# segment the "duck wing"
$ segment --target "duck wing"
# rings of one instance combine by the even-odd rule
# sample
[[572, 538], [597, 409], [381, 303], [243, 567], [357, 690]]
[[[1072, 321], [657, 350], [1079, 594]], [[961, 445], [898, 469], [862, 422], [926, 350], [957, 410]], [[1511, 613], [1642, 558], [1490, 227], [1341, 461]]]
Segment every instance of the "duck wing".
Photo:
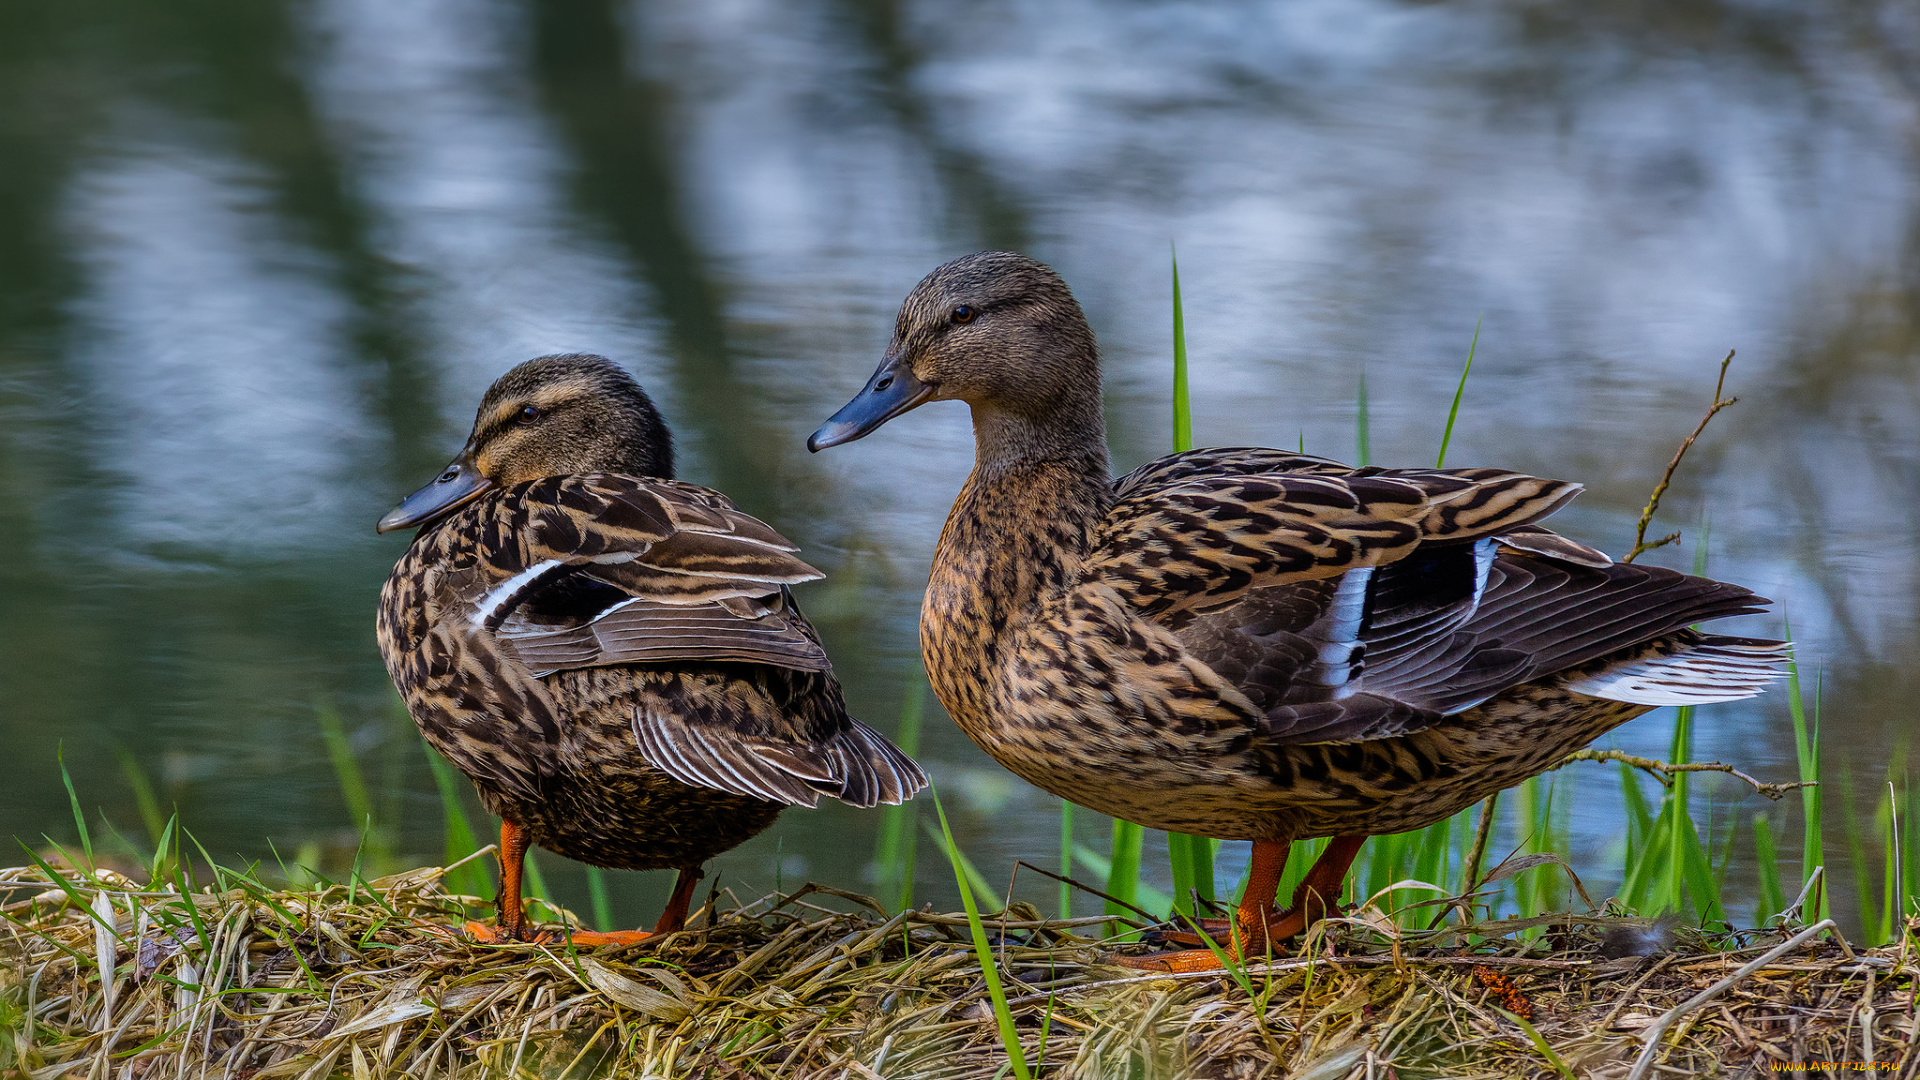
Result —
[[[478, 550], [495, 582], [472, 606], [468, 623], [537, 677], [574, 669], [635, 665], [665, 666], [677, 677], [651, 680], [642, 687], [631, 722], [638, 751], [649, 763], [684, 783], [792, 805], [815, 805], [822, 793], [860, 807], [900, 803], [927, 784], [923, 771], [886, 738], [849, 715], [816, 631], [793, 602], [787, 586], [823, 575], [795, 556], [796, 546], [712, 489], [679, 482], [602, 473], [538, 479], [496, 500], [474, 529]], [[711, 662], [742, 665], [723, 674], [702, 666]]]
[[1418, 731], [1523, 682], [1597, 663], [1573, 688], [1597, 696], [1659, 704], [1745, 697], [1771, 677], [1771, 644], [1683, 636], [1618, 671], [1600, 661], [1708, 618], [1760, 610], [1765, 601], [1745, 589], [1650, 567], [1615, 565], [1604, 554], [1533, 524], [1579, 493], [1577, 485], [1495, 470], [1362, 470], [1278, 451], [1228, 449], [1176, 455], [1124, 477], [1093, 568], [1151, 621], [1172, 632], [1187, 653], [1245, 695], [1266, 738], [1278, 744], [1376, 739]]
[[[1117, 499], [1095, 536], [1088, 572], [1112, 587], [1141, 614], [1177, 629], [1182, 617], [1232, 606], [1260, 588], [1333, 577], [1394, 562], [1426, 544], [1460, 544], [1522, 528], [1558, 509], [1582, 490], [1579, 485], [1493, 469], [1421, 470], [1340, 469], [1339, 463], [1270, 451], [1212, 450], [1178, 454], [1143, 467], [1116, 484]], [[1290, 462], [1305, 462], [1312, 472], [1275, 471]]]
[[1423, 548], [1392, 564], [1328, 579], [1256, 590], [1238, 605], [1196, 617], [1176, 634], [1190, 653], [1234, 684], [1264, 717], [1263, 732], [1278, 743], [1366, 740], [1410, 733], [1483, 703], [1511, 687], [1560, 672], [1570, 672], [1569, 690], [1640, 704], [1700, 704], [1749, 696], [1778, 674], [1779, 644], [1696, 634], [1686, 628], [1697, 621], [1760, 611], [1766, 601], [1743, 588], [1654, 567], [1619, 564], [1598, 568], [1527, 554], [1488, 538], [1471, 544]]
[[739, 511], [722, 494], [696, 485], [602, 474], [537, 479], [496, 504], [492, 519], [480, 525], [480, 554], [499, 578], [476, 602], [469, 618], [538, 676], [562, 670], [623, 664], [681, 661], [733, 661], [824, 673], [831, 666], [815, 634], [794, 606], [786, 586], [824, 576], [794, 555], [797, 548], [764, 523]]
[[1113, 492], [1117, 500], [1124, 501], [1135, 495], [1192, 479], [1211, 476], [1276, 474], [1345, 476], [1366, 470], [1330, 459], [1261, 447], [1208, 447], [1173, 454], [1148, 462], [1113, 482]]

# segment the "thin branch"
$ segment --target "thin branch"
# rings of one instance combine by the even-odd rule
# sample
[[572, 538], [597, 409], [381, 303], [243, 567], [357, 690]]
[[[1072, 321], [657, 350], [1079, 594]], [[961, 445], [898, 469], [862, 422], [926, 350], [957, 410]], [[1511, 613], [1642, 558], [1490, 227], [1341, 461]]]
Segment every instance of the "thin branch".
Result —
[[1689, 772], [1716, 772], [1730, 775], [1752, 786], [1758, 793], [1777, 801], [1790, 791], [1804, 787], [1819, 786], [1818, 782], [1810, 781], [1779, 783], [1762, 782], [1731, 766], [1719, 762], [1673, 764], [1627, 754], [1621, 751], [1585, 749], [1571, 754], [1553, 768], [1557, 769], [1578, 761], [1616, 761], [1651, 773], [1664, 786], [1671, 786], [1671, 774]]
[[1737, 402], [1739, 398], [1721, 398], [1725, 378], [1735, 352], [1731, 349], [1722, 363], [1715, 388], [1713, 402], [1692, 433], [1683, 440], [1665, 469], [1638, 521], [1634, 546], [1622, 562], [1631, 563], [1642, 553], [1678, 541], [1682, 534], [1674, 532], [1650, 544], [1645, 542], [1646, 530], [1683, 457], [1718, 412]]
[[1138, 929], [1141, 925], [1151, 926], [1161, 921], [1152, 913], [1136, 905], [1117, 898], [1074, 879], [1052, 872], [1023, 860], [1018, 860], [1015, 869], [1024, 868], [1112, 903], [1129, 909], [1145, 920], [1145, 924], [1131, 924], [1129, 920], [1113, 915], [1102, 916], [1100, 921], [1116, 921], [1133, 925]]

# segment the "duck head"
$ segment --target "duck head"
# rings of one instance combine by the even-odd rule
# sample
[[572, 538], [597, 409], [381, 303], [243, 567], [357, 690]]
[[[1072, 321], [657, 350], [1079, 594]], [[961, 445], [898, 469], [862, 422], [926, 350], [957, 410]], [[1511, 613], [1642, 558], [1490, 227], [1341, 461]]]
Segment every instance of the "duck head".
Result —
[[488, 491], [547, 476], [597, 472], [671, 478], [674, 470], [671, 436], [652, 400], [626, 372], [604, 357], [582, 354], [543, 356], [518, 365], [495, 381], [483, 398], [465, 448], [433, 482], [410, 495], [377, 523], [380, 533], [430, 523]]
[[863, 390], [807, 439], [812, 452], [860, 439], [890, 420], [929, 401], [955, 399], [969, 403], [983, 455], [991, 448], [997, 453], [1046, 453], [1051, 442], [1082, 443], [1091, 435], [1104, 446], [1099, 400], [1100, 370], [1095, 340], [1081, 309], [1062, 278], [1050, 268], [1021, 254], [989, 251], [946, 262], [926, 276], [903, 301], [886, 354]]

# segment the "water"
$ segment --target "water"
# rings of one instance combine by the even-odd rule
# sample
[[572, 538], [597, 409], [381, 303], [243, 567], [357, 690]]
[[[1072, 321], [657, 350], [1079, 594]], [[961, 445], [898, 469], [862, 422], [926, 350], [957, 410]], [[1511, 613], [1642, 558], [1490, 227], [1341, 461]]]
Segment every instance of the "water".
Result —
[[[403, 854], [436, 856], [441, 822], [422, 748], [398, 710], [371, 639], [374, 596], [404, 540], [373, 535], [372, 522], [458, 448], [481, 389], [507, 366], [538, 353], [587, 349], [617, 357], [656, 394], [680, 437], [686, 478], [716, 485], [795, 539], [830, 578], [801, 591], [861, 715], [887, 730], [918, 667], [914, 623], [926, 562], [972, 451], [963, 409], [936, 406], [853, 447], [811, 458], [801, 442], [871, 371], [901, 295], [937, 262], [985, 246], [1018, 248], [1055, 264], [1074, 285], [1103, 341], [1116, 464], [1124, 469], [1168, 449], [1169, 244], [1181, 255], [1199, 442], [1285, 445], [1350, 458], [1357, 383], [1367, 372], [1376, 463], [1429, 462], [1475, 325], [1479, 352], [1449, 459], [1582, 480], [1589, 490], [1556, 524], [1620, 552], [1653, 479], [1707, 402], [1720, 357], [1737, 348], [1728, 410], [1695, 449], [1654, 528], [1687, 535], [1656, 558], [1685, 568], [1705, 541], [1711, 570], [1781, 601], [1736, 629], [1773, 635], [1789, 613], [1808, 673], [1821, 672], [1829, 768], [1869, 791], [1903, 763], [1914, 715], [1920, 508], [1920, 18], [1898, 1], [1541, 6], [1515, 3], [727, 2], [675, 5], [111, 0], [0, 9], [0, 729], [11, 751], [0, 832], [71, 839], [59, 750], [88, 806], [143, 839], [123, 759], [133, 761], [212, 853], [260, 860], [309, 846], [337, 869], [357, 841], [315, 715], [338, 708]], [[1053, 802], [996, 768], [935, 714], [923, 750], [973, 859], [999, 877], [1016, 857], [1053, 861]], [[743, 896], [806, 877], [865, 888], [876, 814], [802, 811], [714, 866]], [[1695, 751], [1773, 780], [1794, 771], [1783, 695], [1702, 711]], [[1611, 772], [1589, 765], [1562, 774], [1579, 868], [1602, 887], [1618, 878], [1619, 795]], [[618, 914], [638, 925], [665, 899], [669, 875], [614, 874]], [[1664, 753], [1672, 716], [1662, 711], [1620, 731], [1621, 749]], [[546, 859], [557, 890], [584, 908], [581, 873]], [[922, 893], [951, 902], [945, 867], [922, 861]]]

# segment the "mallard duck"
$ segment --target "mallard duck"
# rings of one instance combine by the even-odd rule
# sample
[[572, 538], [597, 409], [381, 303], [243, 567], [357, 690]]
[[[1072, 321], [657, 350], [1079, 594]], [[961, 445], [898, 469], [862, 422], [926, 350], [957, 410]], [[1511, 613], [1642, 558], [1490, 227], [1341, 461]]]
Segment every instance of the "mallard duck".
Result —
[[[921, 616], [922, 655], [937, 695], [957, 725], [1002, 765], [1048, 792], [1145, 827], [1254, 843], [1238, 923], [1242, 943], [1255, 952], [1325, 915], [1365, 837], [1425, 827], [1552, 766], [1608, 730], [1655, 706], [1726, 701], [1754, 695], [1777, 674], [1783, 643], [1697, 633], [1690, 623], [1760, 610], [1765, 601], [1742, 587], [1626, 563], [1535, 524], [1574, 498], [1580, 485], [1490, 468], [1382, 469], [1263, 448], [1214, 448], [1174, 454], [1110, 478], [1094, 335], [1064, 281], [1048, 267], [1018, 254], [988, 251], [934, 269], [904, 300], [886, 356], [863, 390], [808, 439], [813, 450], [850, 442], [930, 400], [960, 400], [971, 406], [977, 458], [939, 537]], [[1275, 909], [1277, 883], [1292, 840], [1332, 837], [1285, 912]], [[1204, 969], [1218, 964], [1210, 950], [1148, 960], [1154, 967]]]
[[[849, 715], [820, 640], [791, 598], [788, 586], [821, 577], [782, 536], [711, 489], [674, 481], [672, 439], [652, 401], [623, 370], [599, 356], [567, 355], [533, 359], [507, 372], [485, 393], [466, 446], [442, 474], [379, 521], [379, 532], [420, 527], [382, 590], [376, 632], [389, 672], [425, 738], [473, 781], [487, 809], [501, 818], [499, 925], [467, 927], [481, 941], [531, 939], [521, 900], [522, 861], [529, 843], [599, 867], [678, 870], [677, 886], [653, 934], [681, 928], [702, 862], [766, 829], [786, 805], [814, 806], [823, 794], [859, 807], [900, 803], [926, 784], [922, 771], [886, 739]], [[573, 934], [576, 944], [629, 943], [650, 935], [632, 932]]]

